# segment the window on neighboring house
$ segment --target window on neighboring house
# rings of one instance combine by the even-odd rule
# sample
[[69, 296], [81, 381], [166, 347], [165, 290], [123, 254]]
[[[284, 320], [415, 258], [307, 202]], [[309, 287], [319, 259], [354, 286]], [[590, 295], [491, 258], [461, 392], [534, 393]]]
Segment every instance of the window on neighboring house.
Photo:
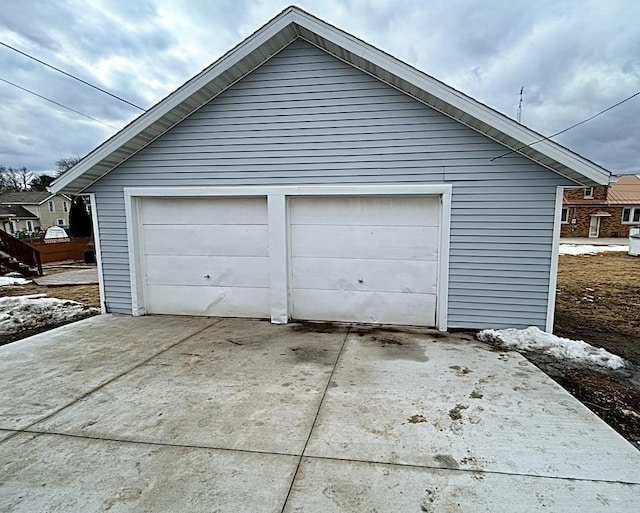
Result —
[[55, 206], [54, 201], [50, 200], [48, 203], [48, 208], [51, 213], [55, 212]]
[[17, 232], [17, 225], [15, 221], [10, 221], [10, 227], [11, 233], [13, 233]]
[[587, 199], [592, 199], [594, 196], [594, 187], [584, 188], [584, 198]]
[[34, 232], [33, 225], [32, 221], [28, 220], [27, 219], [26, 225], [27, 223], [27, 231], [29, 232]]
[[622, 224], [640, 224], [640, 207], [634, 207], [632, 208], [624, 208], [622, 214]]
[[562, 208], [561, 218], [561, 222], [564, 223], [568, 223], [568, 217], [569, 209], [567, 208]]
[[68, 212], [69, 206], [68, 208], [68, 203], [67, 201], [63, 201], [63, 210], [66, 214]]
[[57, 219], [57, 222], [58, 226], [64, 226], [65, 224], [65, 220], [63, 219]]

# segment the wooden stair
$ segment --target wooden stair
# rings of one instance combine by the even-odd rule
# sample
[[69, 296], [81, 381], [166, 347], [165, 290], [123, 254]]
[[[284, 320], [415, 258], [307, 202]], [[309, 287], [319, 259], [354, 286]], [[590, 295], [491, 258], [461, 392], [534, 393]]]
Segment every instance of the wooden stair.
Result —
[[0, 230], [0, 267], [2, 267], [20, 273], [25, 276], [42, 276], [43, 274], [40, 254], [39, 250], [27, 244], [5, 232]]

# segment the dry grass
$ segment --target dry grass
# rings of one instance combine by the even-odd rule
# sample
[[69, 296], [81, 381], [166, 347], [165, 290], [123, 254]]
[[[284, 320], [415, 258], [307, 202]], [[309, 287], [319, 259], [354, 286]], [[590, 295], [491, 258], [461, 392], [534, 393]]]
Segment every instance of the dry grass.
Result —
[[583, 340], [597, 347], [603, 347], [612, 353], [620, 355], [632, 363], [632, 368], [625, 373], [607, 375], [589, 370], [561, 368], [536, 362], [557, 381], [638, 448], [640, 440], [640, 390], [637, 383], [640, 370], [640, 258], [619, 252], [580, 256], [562, 255], [559, 263], [556, 311], [555, 334], [569, 338]]

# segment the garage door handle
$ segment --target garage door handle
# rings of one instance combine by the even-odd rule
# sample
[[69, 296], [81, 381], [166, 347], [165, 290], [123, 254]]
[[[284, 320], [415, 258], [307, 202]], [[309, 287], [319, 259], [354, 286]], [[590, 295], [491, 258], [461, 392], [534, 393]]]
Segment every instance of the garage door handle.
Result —
[[203, 276], [205, 277], [203, 278], [210, 279], [210, 275], [208, 274], [207, 274]]

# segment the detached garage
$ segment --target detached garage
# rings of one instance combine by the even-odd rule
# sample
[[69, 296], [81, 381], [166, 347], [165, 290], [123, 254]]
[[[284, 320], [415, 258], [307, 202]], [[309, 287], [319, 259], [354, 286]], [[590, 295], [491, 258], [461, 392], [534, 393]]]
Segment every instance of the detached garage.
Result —
[[274, 323], [300, 319], [433, 326], [439, 329], [535, 326], [552, 329], [562, 188], [608, 184], [609, 172], [449, 87], [295, 7], [290, 7], [82, 160], [52, 185], [52, 192], [91, 195], [104, 311], [136, 315], [167, 314], [270, 318]]

